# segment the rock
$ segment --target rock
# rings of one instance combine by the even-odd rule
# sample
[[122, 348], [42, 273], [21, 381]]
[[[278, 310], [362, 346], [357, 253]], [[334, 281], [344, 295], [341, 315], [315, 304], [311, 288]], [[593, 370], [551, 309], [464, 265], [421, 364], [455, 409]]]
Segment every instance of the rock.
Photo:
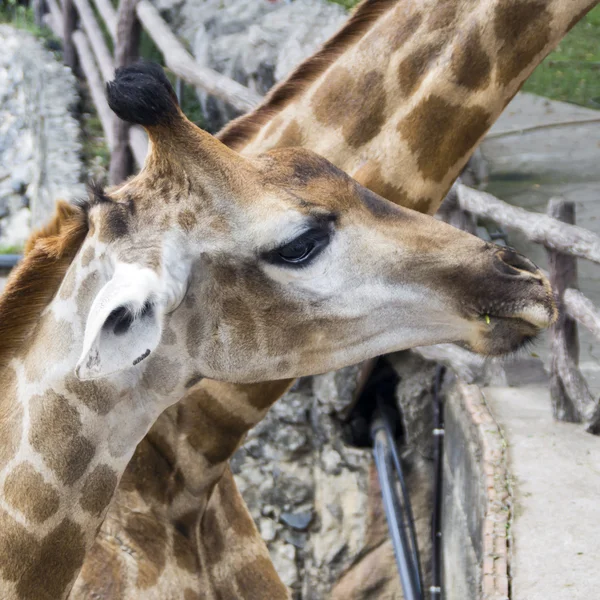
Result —
[[267, 543], [272, 541], [276, 538], [277, 532], [275, 522], [271, 519], [267, 518], [265, 519], [261, 519], [259, 523], [259, 529], [262, 537]]
[[344, 415], [354, 402], [360, 381], [364, 363], [350, 366], [336, 371], [314, 377], [314, 391], [317, 398], [321, 403], [329, 407], [331, 411], [341, 415]]
[[292, 587], [299, 581], [299, 575], [296, 563], [296, 549], [293, 545], [286, 543], [276, 546], [271, 549], [271, 558], [280, 577], [285, 585]]
[[281, 514], [280, 518], [282, 522], [294, 529], [298, 531], [305, 531], [308, 527], [313, 519], [313, 515], [312, 511], [302, 511], [304, 512], [293, 513], [285, 512]]
[[[209, 67], [227, 75], [261, 94], [265, 94], [275, 83], [283, 78], [302, 60], [311, 54], [345, 22], [347, 14], [341, 6], [322, 0], [305, 0], [301, 2], [242, 0], [187, 0], [183, 3], [166, 0], [153, 0], [160, 8], [170, 10], [170, 20], [177, 28], [177, 34], [188, 42], [196, 59], [201, 65]], [[199, 94], [206, 119], [212, 131], [217, 130], [238, 113], [223, 103], [204, 94]]]
[[406, 351], [393, 354], [386, 357], [400, 379], [396, 389], [396, 398], [401, 417], [406, 445], [416, 448], [421, 455], [429, 458], [433, 458], [433, 392], [437, 363], [425, 360], [413, 352]]
[[[0, 25], [0, 147], [0, 213], [6, 209], [12, 216], [30, 204], [31, 212], [28, 218], [33, 226], [41, 226], [52, 213], [56, 200], [80, 197], [85, 193], [85, 187], [81, 182], [82, 170], [79, 124], [70, 112], [78, 100], [76, 79], [70, 70], [45, 49], [42, 42], [23, 30], [17, 30], [7, 25]], [[23, 231], [9, 233], [5, 225], [3, 237], [8, 235], [15, 239], [23, 239]], [[25, 219], [21, 215], [13, 226], [22, 226]]]
[[284, 540], [295, 547], [298, 550], [303, 550], [307, 542], [308, 534], [296, 531], [288, 531], [290, 530], [284, 532], [283, 537]]
[[22, 208], [2, 221], [0, 236], [0, 249], [13, 248], [22, 248], [30, 234], [30, 227], [31, 213], [28, 208]]
[[339, 474], [341, 467], [342, 460], [340, 455], [337, 451], [332, 448], [328, 447], [322, 452], [321, 457], [321, 462], [323, 466], [324, 471], [329, 474]]

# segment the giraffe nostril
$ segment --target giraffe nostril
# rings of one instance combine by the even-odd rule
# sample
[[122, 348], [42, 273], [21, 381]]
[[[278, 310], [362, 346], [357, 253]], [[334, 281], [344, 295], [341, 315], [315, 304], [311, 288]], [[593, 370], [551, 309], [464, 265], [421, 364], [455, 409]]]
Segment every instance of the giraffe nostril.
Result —
[[502, 273], [507, 275], [518, 276], [523, 274], [523, 272], [529, 273], [533, 275], [539, 275], [539, 270], [535, 264], [531, 261], [511, 248], [502, 248], [495, 253], [494, 260], [495, 267]]

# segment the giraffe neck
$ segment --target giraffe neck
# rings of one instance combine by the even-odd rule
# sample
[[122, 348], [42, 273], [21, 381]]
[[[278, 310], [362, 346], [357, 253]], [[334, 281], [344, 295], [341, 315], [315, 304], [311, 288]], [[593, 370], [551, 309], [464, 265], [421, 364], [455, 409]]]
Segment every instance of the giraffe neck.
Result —
[[84, 324], [94, 295], [103, 283], [101, 274], [83, 251], [69, 270], [55, 298], [41, 316], [26, 345], [0, 374], [0, 383], [3, 395], [0, 401], [0, 429], [2, 441], [0, 448], [0, 597], [7, 600], [20, 599], [54, 600], [66, 597], [92, 543], [122, 474], [135, 449], [165, 406], [162, 398], [158, 404], [144, 377], [139, 381], [116, 378], [109, 382], [79, 381], [73, 373], [82, 345]]
[[[490, 0], [478, 3], [467, 0], [426, 0], [422, 2], [373, 0], [362, 3], [352, 22], [327, 44], [320, 58], [307, 60], [291, 78], [273, 91], [263, 107], [231, 124], [220, 137], [249, 156], [277, 146], [302, 146], [314, 150], [376, 192], [394, 202], [424, 212], [435, 213], [449, 187], [465, 165], [474, 148], [536, 66], [597, 0]], [[369, 14], [374, 22], [367, 29], [359, 27], [361, 22], [369, 23]]]

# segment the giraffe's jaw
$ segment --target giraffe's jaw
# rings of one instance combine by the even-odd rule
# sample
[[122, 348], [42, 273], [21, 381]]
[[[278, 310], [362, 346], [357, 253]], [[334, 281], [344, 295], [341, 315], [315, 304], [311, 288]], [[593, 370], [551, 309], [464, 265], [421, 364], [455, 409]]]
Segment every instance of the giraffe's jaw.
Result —
[[541, 332], [551, 326], [557, 320], [557, 308], [549, 296], [547, 302], [528, 305], [519, 310], [501, 313], [487, 312], [477, 317], [474, 337], [466, 345], [472, 350], [480, 354], [491, 356], [510, 354], [520, 349], [536, 339]]

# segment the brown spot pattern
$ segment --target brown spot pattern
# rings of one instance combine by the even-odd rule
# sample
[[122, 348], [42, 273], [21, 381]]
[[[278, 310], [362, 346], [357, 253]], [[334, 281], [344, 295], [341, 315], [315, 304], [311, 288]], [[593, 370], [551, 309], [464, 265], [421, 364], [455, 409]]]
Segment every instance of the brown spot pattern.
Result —
[[201, 599], [200, 595], [190, 588], [186, 588], [184, 591], [184, 600], [201, 600]]
[[531, 65], [534, 58], [546, 47], [550, 39], [550, 26], [552, 18], [545, 0], [533, 0], [527, 1], [513, 0], [509, 2], [498, 3], [494, 16], [494, 31], [501, 44], [498, 50], [497, 67], [498, 82], [502, 85], [506, 85], [516, 78], [525, 68]]
[[99, 227], [99, 240], [106, 243], [110, 243], [128, 234], [130, 225], [130, 206], [133, 206], [133, 203], [112, 202], [108, 204], [105, 210], [101, 216]]
[[99, 465], [88, 476], [85, 481], [83, 486], [80, 500], [80, 504], [84, 510], [95, 516], [99, 517], [108, 505], [116, 488], [118, 480], [116, 472], [106, 465]]
[[312, 104], [317, 120], [325, 125], [342, 128], [342, 132], [347, 143], [353, 148], [359, 148], [372, 139], [380, 132], [385, 122], [386, 96], [383, 79], [383, 74], [375, 70], [370, 71], [363, 77], [357, 80], [345, 67], [337, 66], [331, 70], [313, 96]]
[[66, 378], [65, 384], [67, 391], [76, 396], [77, 400], [99, 415], [106, 415], [113, 407], [117, 399], [117, 390], [111, 385], [105, 382], [99, 381], [81, 381], [72, 375]]
[[99, 273], [95, 271], [91, 271], [80, 284], [76, 301], [78, 309], [78, 315], [81, 321], [83, 321], [87, 319], [91, 305], [99, 287], [100, 281]]
[[292, 120], [285, 128], [277, 142], [276, 147], [297, 147], [302, 146], [303, 141], [301, 128], [296, 120]]
[[204, 388], [198, 388], [188, 395], [186, 402], [179, 405], [178, 410], [178, 424], [180, 431], [187, 436], [187, 440], [191, 447], [203, 454], [210, 463], [217, 464], [228, 459], [233, 453], [240, 442], [242, 437], [251, 426], [226, 408]]
[[491, 61], [485, 50], [481, 41], [481, 36], [478, 30], [474, 29], [469, 34], [465, 43], [455, 46], [451, 60], [451, 66], [453, 75], [457, 84], [468, 88], [474, 90], [487, 87], [490, 81], [491, 65]]
[[435, 10], [432, 11], [427, 22], [427, 27], [428, 31], [437, 31], [451, 26], [456, 22], [458, 14], [458, 2], [455, 0], [442, 0], [435, 5]]
[[26, 529], [5, 513], [0, 510], [0, 572], [5, 579], [16, 583], [16, 591], [20, 600], [55, 600], [63, 596], [84, 560], [85, 550], [84, 538], [80, 527], [68, 519], [63, 520], [58, 526], [39, 542]]
[[188, 323], [186, 334], [186, 344], [189, 355], [193, 358], [197, 358], [200, 349], [200, 345], [202, 340], [204, 331], [203, 324], [203, 320], [201, 315], [195, 312], [191, 317]]
[[127, 491], [136, 490], [146, 499], [155, 499], [158, 503], [163, 504], [174, 495], [172, 491], [177, 475], [175, 464], [176, 456], [164, 437], [154, 431], [150, 431], [138, 446], [122, 478], [119, 488]]
[[389, 183], [385, 179], [378, 163], [373, 161], [368, 161], [354, 174], [354, 178], [363, 186], [369, 189], [376, 194], [398, 205], [407, 206], [408, 194], [401, 186]]
[[0, 471], [13, 458], [18, 449], [22, 434], [22, 430], [23, 410], [22, 405], [14, 401], [17, 390], [17, 386], [16, 373], [12, 367], [6, 367], [3, 372], [0, 372], [0, 390], [2, 390], [0, 397]]
[[398, 80], [401, 94], [405, 97], [412, 95], [426, 75], [431, 69], [432, 64], [436, 61], [444, 47], [444, 40], [436, 40], [419, 47], [400, 62], [398, 69]]
[[14, 508], [24, 514], [26, 518], [37, 523], [42, 523], [55, 514], [59, 507], [59, 497], [58, 493], [51, 484], [45, 482], [42, 475], [36, 471], [31, 463], [26, 462], [17, 466], [6, 478], [4, 488], [4, 498]]
[[197, 551], [193, 542], [175, 531], [173, 542], [173, 549], [177, 564], [180, 568], [191, 573], [196, 573], [198, 569], [198, 564]]
[[[249, 595], [245, 596], [245, 600], [261, 600], [264, 598], [281, 598], [288, 597], [289, 592], [284, 584], [279, 578], [271, 561], [265, 556], [258, 556], [258, 557], [242, 566], [235, 574], [235, 579], [238, 589], [243, 590], [250, 590]], [[232, 595], [231, 600], [237, 599], [240, 596]], [[253, 590], [257, 590], [256, 594]]]
[[160, 355], [152, 355], [146, 360], [147, 366], [143, 376], [144, 385], [149, 389], [161, 394], [170, 394], [179, 382], [180, 364], [165, 357]]
[[83, 267], [87, 267], [90, 263], [95, 257], [95, 248], [91, 245], [89, 245], [82, 254], [81, 263]]
[[258, 341], [256, 323], [256, 318], [247, 301], [240, 295], [228, 297], [223, 299], [222, 304], [223, 320], [226, 321], [227, 325], [235, 330], [236, 334], [236, 343], [242, 351], [242, 356], [250, 352], [255, 352], [258, 348]]
[[431, 198], [418, 198], [414, 200], [409, 204], [411, 209], [425, 214], [429, 212], [433, 202]]
[[51, 390], [44, 396], [33, 397], [30, 402], [31, 424], [29, 440], [33, 449], [40, 453], [47, 465], [65, 485], [71, 485], [81, 478], [94, 455], [95, 449], [91, 442], [81, 435], [81, 422], [77, 412], [62, 395], [57, 394]]
[[125, 527], [125, 531], [137, 548], [143, 555], [138, 560], [138, 568], [137, 587], [141, 589], [147, 589], [155, 585], [166, 564], [166, 556], [167, 536], [165, 527], [151, 515], [135, 513], [128, 517]]
[[122, 575], [119, 555], [115, 553], [112, 547], [105, 547], [105, 540], [97, 540], [86, 555], [84, 564], [77, 582], [77, 586], [73, 594], [76, 598], [118, 600], [125, 598], [127, 578]]
[[197, 219], [195, 213], [188, 209], [184, 209], [179, 212], [177, 217], [179, 226], [186, 232], [192, 231], [194, 227], [197, 223]]
[[491, 114], [479, 106], [465, 107], [451, 104], [442, 97], [432, 95], [421, 102], [398, 125], [398, 129], [408, 143], [411, 150], [416, 156], [419, 169], [424, 178], [430, 178], [440, 183], [449, 173], [451, 168], [467, 155], [491, 124]]
[[415, 34], [422, 23], [423, 17], [422, 12], [417, 12], [399, 21], [398, 17], [388, 19], [388, 25], [379, 34], [389, 38], [389, 47], [391, 52], [395, 52], [406, 44]]

